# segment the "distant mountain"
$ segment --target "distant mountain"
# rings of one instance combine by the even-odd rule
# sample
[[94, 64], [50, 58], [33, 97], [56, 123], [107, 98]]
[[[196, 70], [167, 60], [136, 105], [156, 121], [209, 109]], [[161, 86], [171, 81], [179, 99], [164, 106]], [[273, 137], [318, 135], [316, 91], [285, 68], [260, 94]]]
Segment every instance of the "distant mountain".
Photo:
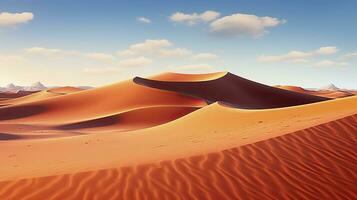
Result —
[[23, 90], [28, 91], [39, 91], [47, 89], [46, 85], [45, 87], [41, 82], [37, 82], [33, 84], [32, 85], [27, 87], [23, 87]]
[[29, 86], [18, 86], [12, 83], [9, 84], [4, 87], [0, 87], [0, 92], [7, 92], [16, 93], [20, 91], [39, 91], [47, 89], [47, 87], [42, 84], [43, 83], [37, 82]]
[[326, 86], [321, 88], [321, 90], [322, 90], [337, 91], [341, 89], [335, 86], [335, 85], [331, 83], [332, 84], [330, 84]]
[[[0, 87], [0, 92], [4, 92], [17, 93], [21, 91], [26, 91], [30, 92], [46, 90], [46, 89], [62, 87], [63, 86], [54, 86], [48, 87], [43, 84], [40, 82], [36, 82], [29, 86], [19, 86], [12, 83], [9, 84], [4, 87]], [[84, 89], [84, 90], [88, 89], [92, 89], [94, 87], [88, 86], [79, 86], [76, 88]]]

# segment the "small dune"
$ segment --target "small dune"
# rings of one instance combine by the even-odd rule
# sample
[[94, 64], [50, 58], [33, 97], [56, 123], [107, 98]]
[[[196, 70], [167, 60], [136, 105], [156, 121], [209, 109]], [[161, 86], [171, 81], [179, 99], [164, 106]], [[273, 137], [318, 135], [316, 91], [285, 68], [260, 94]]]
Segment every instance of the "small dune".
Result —
[[356, 95], [352, 92], [354, 91], [337, 90], [335, 91], [336, 90], [329, 91], [331, 90], [316, 90], [318, 91], [309, 90], [296, 86], [285, 86], [277, 85], [279, 86], [274, 86], [278, 88], [296, 92], [318, 96], [329, 98], [340, 98], [352, 96]]

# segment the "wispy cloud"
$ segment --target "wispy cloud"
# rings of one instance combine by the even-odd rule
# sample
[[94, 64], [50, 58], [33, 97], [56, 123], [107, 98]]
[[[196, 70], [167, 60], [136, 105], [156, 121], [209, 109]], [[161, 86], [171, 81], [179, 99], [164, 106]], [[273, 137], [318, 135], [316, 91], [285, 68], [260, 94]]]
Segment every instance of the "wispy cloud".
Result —
[[174, 47], [174, 44], [170, 41], [166, 39], [158, 39], [154, 40], [150, 39], [151, 40], [145, 40], [144, 42], [138, 43], [131, 45], [126, 49], [121, 51], [118, 51], [117, 54], [122, 57], [145, 56], [151, 56], [176, 58], [181, 58], [183, 57], [193, 59], [202, 59], [200, 60], [218, 58], [218, 56], [212, 53], [195, 53], [191, 50], [186, 48]]
[[320, 47], [319, 49], [311, 51], [305, 51], [307, 52], [301, 51], [296, 51], [296, 50], [288, 52], [288, 53], [280, 55], [263, 55], [258, 57], [257, 60], [260, 62], [270, 63], [277, 62], [284, 62], [282, 61], [291, 62], [305, 62], [309, 61], [310, 58], [321, 55], [329, 55], [337, 53], [338, 51], [337, 47], [331, 46], [328, 46], [324, 47]]
[[357, 52], [351, 52], [353, 53], [349, 53], [342, 56], [341, 55], [340, 59], [348, 60], [347, 59], [357, 58]]
[[314, 64], [313, 66], [318, 67], [323, 67], [338, 66], [348, 66], [349, 64], [345, 62], [340, 62], [329, 60], [324, 60], [320, 61]]
[[152, 22], [149, 18], [143, 17], [138, 17], [137, 20], [138, 22], [148, 24], [152, 23]]

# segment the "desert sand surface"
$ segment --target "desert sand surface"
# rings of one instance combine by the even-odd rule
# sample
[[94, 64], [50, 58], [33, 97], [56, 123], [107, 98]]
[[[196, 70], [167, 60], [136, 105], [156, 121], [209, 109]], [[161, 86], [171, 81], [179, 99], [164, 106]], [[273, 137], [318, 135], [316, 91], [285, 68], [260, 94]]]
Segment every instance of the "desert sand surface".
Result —
[[[20, 92], [20, 94], [26, 94], [24, 95], [13, 98], [8, 98], [8, 100], [1, 101], [0, 103], [2, 106], [9, 105], [23, 104], [26, 103], [38, 101], [52, 97], [63, 95], [75, 92], [82, 91], [82, 89], [74, 87], [57, 87], [59, 88], [54, 88], [52, 89], [35, 92], [29, 92], [23, 91], [25, 92]], [[13, 93], [16, 94], [18, 93]]]
[[[332, 99], [278, 89], [253, 82], [228, 73], [219, 73], [196, 75], [166, 73], [146, 79], [138, 78], [95, 89], [71, 92], [67, 94], [0, 107], [0, 160], [2, 164], [0, 171], [0, 199], [147, 199], [352, 199], [357, 198], [354, 188], [357, 177], [356, 169], [357, 96]], [[224, 93], [211, 92], [216, 90], [224, 88]], [[203, 87], [209, 88], [207, 92], [200, 92]]]

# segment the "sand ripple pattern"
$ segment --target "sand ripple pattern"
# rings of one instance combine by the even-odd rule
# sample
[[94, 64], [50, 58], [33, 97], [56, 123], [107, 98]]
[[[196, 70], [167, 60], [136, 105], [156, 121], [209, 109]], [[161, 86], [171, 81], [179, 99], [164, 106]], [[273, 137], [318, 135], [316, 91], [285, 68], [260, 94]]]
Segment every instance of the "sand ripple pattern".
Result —
[[300, 199], [318, 200], [325, 199], [357, 199], [357, 115], [356, 115], [257, 143], [215, 153], [145, 165], [56, 176], [4, 182], [0, 183], [0, 200], [78, 200], [82, 199], [101, 200], [151, 200], [155, 199], [164, 200], [197, 200], [268, 199]]

